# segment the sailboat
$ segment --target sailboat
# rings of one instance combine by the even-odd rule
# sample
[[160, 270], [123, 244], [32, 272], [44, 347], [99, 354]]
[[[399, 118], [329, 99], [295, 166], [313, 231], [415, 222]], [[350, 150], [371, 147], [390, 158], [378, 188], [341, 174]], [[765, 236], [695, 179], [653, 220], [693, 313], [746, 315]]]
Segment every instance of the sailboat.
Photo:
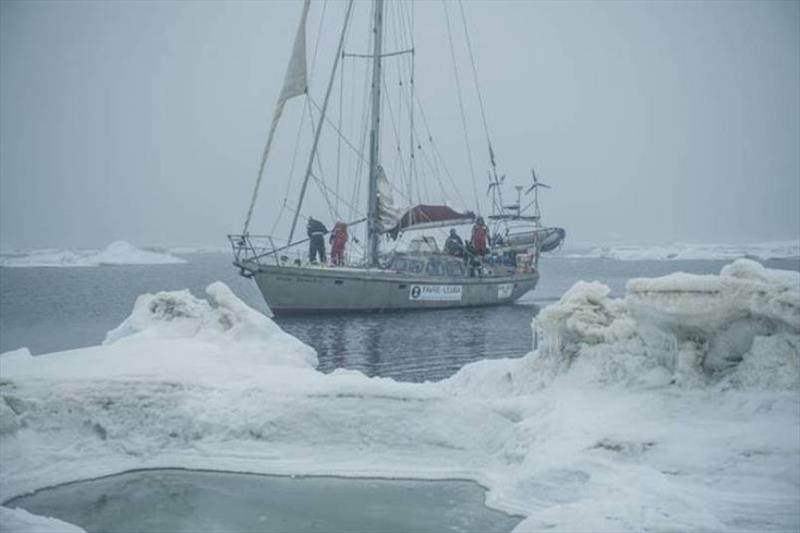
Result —
[[[414, 155], [423, 149], [414, 121], [415, 98], [413, 72], [414, 48], [384, 51], [385, 0], [374, 0], [370, 20], [370, 54], [349, 53], [344, 47], [354, 6], [353, 0], [348, 1], [323, 104], [312, 102], [318, 114], [299, 200], [292, 218], [288, 239], [282, 240], [273, 235], [253, 235], [249, 228], [277, 128], [287, 102], [297, 97], [309, 98], [306, 65], [306, 24], [310, 2], [305, 0], [282, 90], [278, 98], [242, 232], [228, 235], [233, 250], [234, 264], [241, 275], [254, 280], [273, 314], [429, 309], [497, 305], [513, 302], [536, 287], [539, 277], [538, 263], [540, 253], [557, 247], [565, 236], [563, 229], [542, 227], [538, 199], [539, 187], [545, 187], [533, 173], [534, 184], [525, 194], [534, 192], [534, 214], [526, 215], [529, 206], [522, 208], [522, 187], [517, 186], [517, 204], [504, 205], [502, 195], [503, 178], [497, 175], [494, 152], [486, 129], [491, 164], [489, 192], [493, 203], [488, 227], [474, 211], [421, 202], [400, 210], [393, 204], [398, 188], [390, 182], [382, 164], [381, 133], [385, 83], [384, 62], [404, 56], [410, 59], [409, 93], [409, 176], [420, 177], [413, 171]], [[339, 66], [346, 57], [371, 62], [371, 85], [365, 95], [368, 112], [363, 126], [369, 130], [366, 175], [366, 209], [362, 216], [336, 225], [350, 230], [349, 255], [333, 264], [315, 262], [316, 256], [304, 256], [311, 238], [295, 239], [309, 180], [317, 184], [323, 192], [331, 189], [319, 180], [319, 149], [322, 130], [341, 131], [327, 115]], [[435, 237], [424, 233], [462, 225], [475, 225], [486, 234], [487, 247], [470, 242], [443, 250]], [[363, 224], [366, 228], [364, 241], [359, 241], [352, 230]], [[409, 193], [405, 200], [411, 202], [414, 194]], [[481, 114], [486, 125], [481, 98]], [[383, 250], [387, 244], [395, 249]]]

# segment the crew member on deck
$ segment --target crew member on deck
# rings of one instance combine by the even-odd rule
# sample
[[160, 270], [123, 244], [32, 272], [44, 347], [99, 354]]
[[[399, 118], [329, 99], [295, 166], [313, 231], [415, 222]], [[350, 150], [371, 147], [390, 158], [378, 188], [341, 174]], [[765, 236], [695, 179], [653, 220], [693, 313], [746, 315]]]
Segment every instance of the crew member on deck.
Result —
[[345, 246], [348, 238], [347, 225], [343, 222], [336, 222], [329, 240], [331, 245], [331, 260], [333, 265], [340, 266], [344, 265], [344, 254]]
[[471, 244], [474, 249], [476, 255], [483, 256], [487, 253], [487, 244], [488, 228], [484, 223], [483, 218], [479, 216], [476, 221], [472, 229], [471, 240]]
[[324, 224], [312, 217], [309, 217], [307, 227], [307, 234], [309, 238], [309, 263], [316, 264], [317, 255], [320, 261], [323, 265], [326, 261], [325, 242], [323, 237], [328, 231]]
[[462, 240], [453, 227], [450, 231], [450, 233], [445, 242], [444, 249], [447, 254], [459, 257], [463, 256], [464, 252], [464, 244]]

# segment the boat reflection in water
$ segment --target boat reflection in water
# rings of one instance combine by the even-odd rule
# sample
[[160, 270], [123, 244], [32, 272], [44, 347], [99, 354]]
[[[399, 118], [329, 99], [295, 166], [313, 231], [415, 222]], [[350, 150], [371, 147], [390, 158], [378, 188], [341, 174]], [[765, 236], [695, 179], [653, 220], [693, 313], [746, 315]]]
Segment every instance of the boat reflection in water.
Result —
[[276, 317], [276, 321], [283, 329], [316, 349], [318, 353], [320, 371], [327, 372], [340, 368], [359, 370], [369, 376], [391, 377], [398, 380], [418, 382], [448, 378], [466, 364], [485, 358], [521, 357], [531, 350], [530, 324], [538, 309], [535, 305], [516, 304], [507, 306], [452, 309], [432, 311], [401, 311], [381, 313], [352, 313], [340, 316], [331, 314]]

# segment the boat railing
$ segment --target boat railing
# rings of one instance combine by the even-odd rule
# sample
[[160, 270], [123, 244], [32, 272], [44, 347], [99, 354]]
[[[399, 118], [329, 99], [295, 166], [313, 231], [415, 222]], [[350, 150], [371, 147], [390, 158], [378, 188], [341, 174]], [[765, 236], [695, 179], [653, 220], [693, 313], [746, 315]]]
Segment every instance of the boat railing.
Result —
[[[311, 240], [306, 238], [276, 247], [276, 238], [270, 235], [259, 235], [246, 233], [244, 234], [228, 234], [228, 239], [232, 247], [235, 263], [240, 264], [244, 262], [263, 264], [268, 261], [280, 265], [284, 263], [289, 259], [287, 255], [282, 256], [278, 253], [293, 249], [298, 250], [296, 247]], [[366, 222], [366, 217], [346, 224], [348, 228]], [[301, 254], [296, 257], [301, 258]]]
[[[309, 242], [309, 237], [289, 244], [276, 245], [276, 238], [269, 235], [237, 234], [229, 234], [228, 238], [233, 250], [234, 263], [241, 267], [247, 263], [259, 265], [271, 264], [282, 266], [290, 264], [298, 266], [307, 262], [307, 252], [298, 246]], [[350, 255], [349, 251], [346, 255], [346, 263], [350, 263]]]
[[271, 257], [274, 258], [275, 263], [279, 264], [278, 252], [291, 246], [276, 247], [273, 237], [268, 235], [236, 234], [229, 234], [228, 239], [232, 247], [235, 263], [250, 262], [259, 264]]

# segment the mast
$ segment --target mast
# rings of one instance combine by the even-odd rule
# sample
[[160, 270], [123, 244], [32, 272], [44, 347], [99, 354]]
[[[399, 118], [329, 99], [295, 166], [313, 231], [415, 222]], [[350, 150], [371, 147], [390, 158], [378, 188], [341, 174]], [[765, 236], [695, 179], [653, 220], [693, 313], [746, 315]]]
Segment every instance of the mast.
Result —
[[371, 95], [372, 115], [370, 138], [370, 153], [368, 199], [367, 228], [368, 236], [367, 262], [369, 266], [378, 266], [378, 253], [380, 226], [378, 216], [378, 190], [377, 183], [379, 171], [380, 108], [381, 102], [381, 60], [383, 33], [382, 29], [383, 5], [383, 0], [375, 0], [374, 13], [373, 65]]

